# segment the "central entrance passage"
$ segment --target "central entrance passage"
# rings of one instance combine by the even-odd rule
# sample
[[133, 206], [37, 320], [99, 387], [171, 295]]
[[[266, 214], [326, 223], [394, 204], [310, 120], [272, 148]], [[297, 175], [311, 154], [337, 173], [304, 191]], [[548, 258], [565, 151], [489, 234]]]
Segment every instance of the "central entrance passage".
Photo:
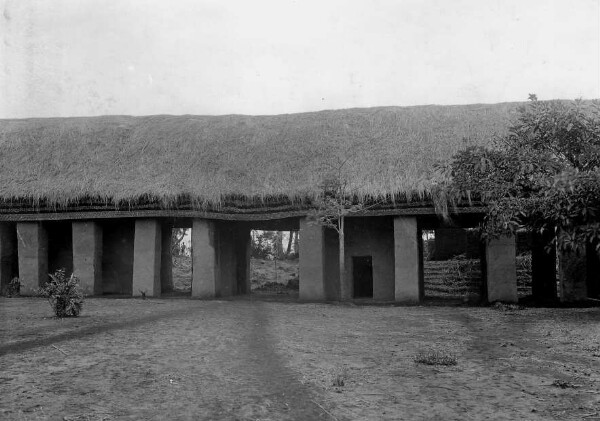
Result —
[[297, 300], [299, 296], [299, 234], [300, 222], [298, 217], [246, 222], [246, 226], [250, 229], [250, 238], [248, 256], [250, 262], [248, 275], [249, 281], [249, 288], [247, 292], [257, 297], [281, 298], [287, 300]]
[[366, 297], [373, 298], [373, 275], [372, 256], [352, 256], [353, 271], [354, 298], [364, 298]]
[[298, 230], [279, 231], [261, 230], [251, 230], [250, 268], [251, 290], [252, 294], [269, 295], [281, 295], [297, 297], [299, 292], [299, 254], [298, 250], [299, 240]]

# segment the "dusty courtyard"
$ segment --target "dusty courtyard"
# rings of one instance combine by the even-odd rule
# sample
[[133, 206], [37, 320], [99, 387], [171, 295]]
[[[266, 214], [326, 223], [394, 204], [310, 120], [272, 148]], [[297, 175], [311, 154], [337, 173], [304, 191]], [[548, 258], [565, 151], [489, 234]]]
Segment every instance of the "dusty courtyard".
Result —
[[[206, 301], [183, 299], [87, 299], [81, 318], [54, 319], [46, 300], [0, 298], [0, 420], [162, 420], [183, 419], [262, 420], [463, 419], [600, 420], [600, 308], [503, 310], [494, 308], [443, 307], [405, 307], [283, 303], [262, 300]], [[428, 366], [414, 363], [416, 353], [434, 349], [457, 357], [456, 366]]]

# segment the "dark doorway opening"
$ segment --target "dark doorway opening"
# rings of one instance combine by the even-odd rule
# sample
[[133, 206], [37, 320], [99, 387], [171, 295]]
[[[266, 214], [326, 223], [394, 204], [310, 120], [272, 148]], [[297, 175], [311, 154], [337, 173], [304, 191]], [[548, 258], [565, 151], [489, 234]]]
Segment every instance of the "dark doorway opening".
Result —
[[353, 266], [353, 274], [354, 298], [358, 298], [373, 297], [373, 275], [372, 256], [356, 256], [352, 258]]

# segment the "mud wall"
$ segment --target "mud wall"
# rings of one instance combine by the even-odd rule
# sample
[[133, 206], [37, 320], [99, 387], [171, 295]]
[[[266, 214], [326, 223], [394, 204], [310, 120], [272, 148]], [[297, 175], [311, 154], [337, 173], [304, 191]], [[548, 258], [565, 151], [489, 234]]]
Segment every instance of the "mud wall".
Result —
[[101, 225], [103, 230], [103, 240], [102, 251], [103, 255], [102, 264], [102, 272], [103, 276], [102, 285], [103, 294], [132, 294], [134, 245], [135, 225], [133, 218], [132, 220], [116, 220], [103, 222]]
[[[324, 287], [325, 299], [330, 300], [340, 300], [339, 271], [339, 238], [337, 233], [332, 229], [324, 229], [324, 256], [323, 263], [324, 267], [323, 271], [324, 275]], [[302, 238], [300, 240], [301, 243]]]
[[373, 274], [373, 299], [378, 300], [386, 300], [393, 301], [395, 297], [394, 256], [394, 234], [393, 217], [371, 217], [369, 218], [347, 218], [346, 222], [345, 251], [345, 276], [348, 287], [352, 290], [354, 282], [353, 277], [352, 256], [372, 256]]
[[220, 296], [228, 296], [242, 294], [250, 292], [249, 266], [250, 248], [250, 228], [246, 223], [222, 222], [217, 224], [218, 250], [218, 254], [220, 286]]

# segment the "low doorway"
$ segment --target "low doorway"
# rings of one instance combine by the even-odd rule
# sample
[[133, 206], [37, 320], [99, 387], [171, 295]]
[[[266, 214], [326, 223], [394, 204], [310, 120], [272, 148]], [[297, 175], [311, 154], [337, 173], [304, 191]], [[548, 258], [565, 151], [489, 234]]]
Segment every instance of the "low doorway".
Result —
[[353, 271], [354, 298], [373, 298], [373, 275], [372, 256], [352, 256]]

